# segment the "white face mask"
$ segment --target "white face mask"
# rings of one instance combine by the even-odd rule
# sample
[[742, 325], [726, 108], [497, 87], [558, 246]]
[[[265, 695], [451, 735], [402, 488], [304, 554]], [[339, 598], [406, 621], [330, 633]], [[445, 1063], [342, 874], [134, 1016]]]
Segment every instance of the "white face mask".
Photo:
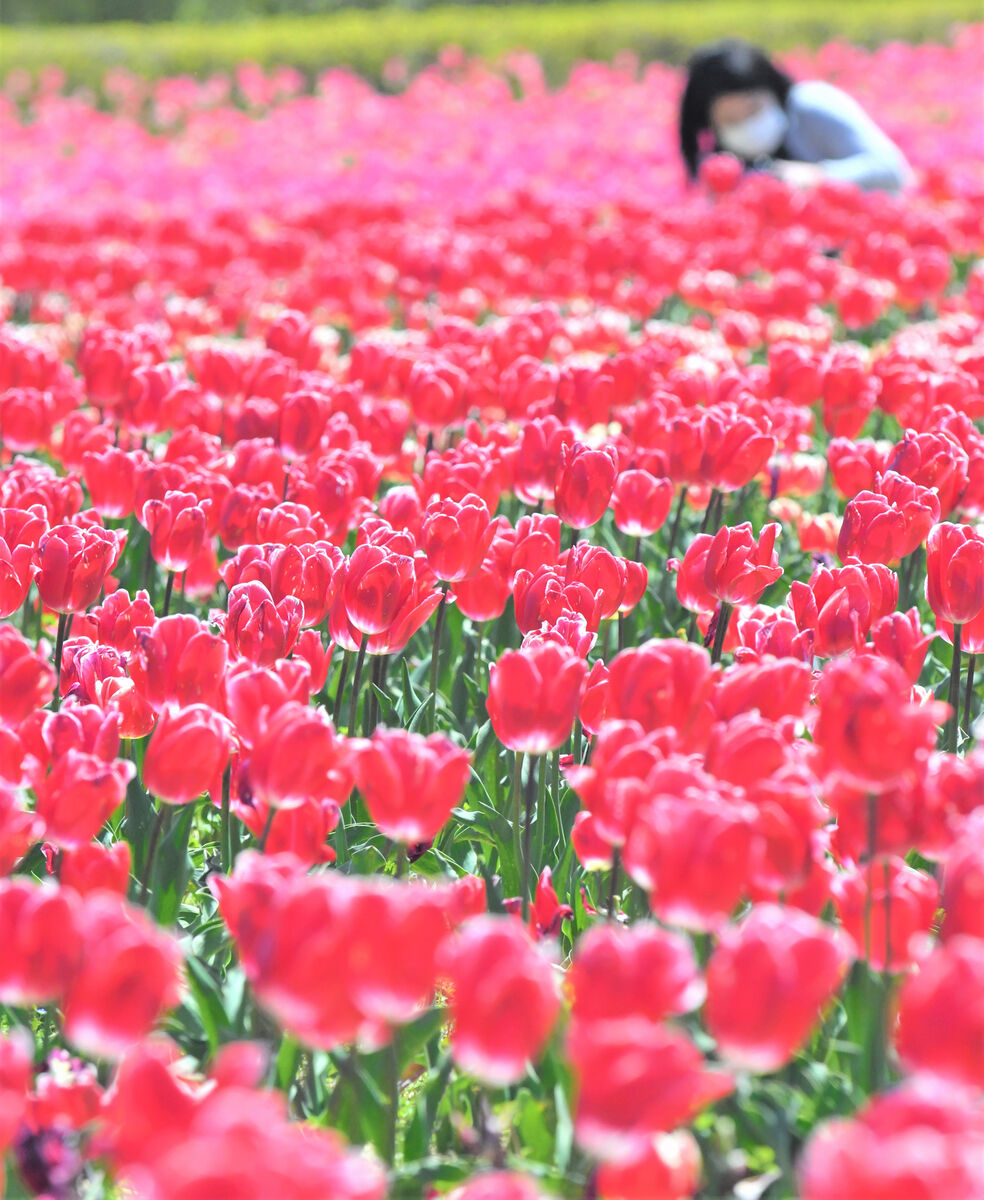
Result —
[[718, 140], [725, 149], [747, 160], [753, 160], [772, 155], [781, 146], [788, 129], [788, 119], [785, 111], [776, 101], [771, 101], [753, 115], [738, 123], [723, 127], [718, 132]]

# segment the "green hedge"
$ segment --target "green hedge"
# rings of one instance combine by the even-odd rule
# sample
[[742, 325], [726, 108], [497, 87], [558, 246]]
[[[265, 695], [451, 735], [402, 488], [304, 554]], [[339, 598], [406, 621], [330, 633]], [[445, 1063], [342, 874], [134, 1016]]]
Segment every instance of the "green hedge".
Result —
[[515, 48], [531, 49], [541, 56], [551, 80], [562, 79], [575, 61], [586, 59], [608, 60], [627, 47], [647, 60], [679, 61], [692, 46], [719, 36], [737, 33], [775, 49], [819, 44], [837, 36], [865, 44], [945, 36], [952, 22], [980, 17], [980, 0], [948, 0], [945, 13], [924, 0], [785, 0], [655, 0], [651, 4], [626, 0], [561, 5], [436, 7], [413, 13], [401, 8], [344, 11], [326, 16], [250, 19], [228, 24], [114, 24], [44, 27], [7, 27], [0, 31], [0, 76], [17, 66], [33, 71], [55, 62], [64, 69], [71, 83], [97, 87], [106, 69], [117, 64], [151, 77], [227, 70], [246, 60], [266, 66], [293, 64], [311, 77], [326, 68], [344, 64], [379, 82], [386, 61], [401, 55], [413, 69], [432, 61], [443, 46], [453, 44], [490, 59]]

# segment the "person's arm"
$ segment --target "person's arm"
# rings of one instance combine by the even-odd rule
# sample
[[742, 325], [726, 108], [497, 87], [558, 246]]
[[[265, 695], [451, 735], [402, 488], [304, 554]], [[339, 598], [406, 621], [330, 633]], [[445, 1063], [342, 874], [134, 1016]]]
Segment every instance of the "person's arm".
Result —
[[795, 86], [789, 98], [802, 138], [810, 144], [816, 163], [825, 177], [850, 183], [867, 190], [897, 191], [909, 181], [911, 171], [902, 153], [854, 99], [841, 90], [826, 83], [810, 82]]

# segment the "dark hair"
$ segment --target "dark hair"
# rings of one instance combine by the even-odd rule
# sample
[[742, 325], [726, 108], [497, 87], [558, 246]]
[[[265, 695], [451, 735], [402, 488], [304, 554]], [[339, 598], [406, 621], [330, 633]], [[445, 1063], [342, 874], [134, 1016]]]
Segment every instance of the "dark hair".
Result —
[[688, 77], [681, 101], [679, 131], [681, 152], [691, 179], [697, 176], [700, 134], [711, 127], [710, 110], [715, 99], [729, 93], [764, 89], [773, 93], [783, 106], [794, 81], [760, 49], [739, 39], [728, 38], [705, 46], [696, 51], [688, 62]]

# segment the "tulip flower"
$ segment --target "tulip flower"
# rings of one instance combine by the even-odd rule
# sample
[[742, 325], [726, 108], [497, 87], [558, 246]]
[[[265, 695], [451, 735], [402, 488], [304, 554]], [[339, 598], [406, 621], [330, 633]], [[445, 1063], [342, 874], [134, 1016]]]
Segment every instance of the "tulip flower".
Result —
[[940, 519], [940, 502], [935, 490], [920, 487], [892, 471], [877, 477], [875, 490], [858, 493], [847, 505], [837, 544], [837, 553], [843, 562], [851, 556], [865, 563], [881, 563], [893, 565], [910, 554], [925, 541], [933, 525]]
[[143, 784], [149, 793], [170, 804], [183, 805], [195, 800], [206, 791], [216, 791], [230, 754], [230, 738], [228, 724], [222, 716], [205, 704], [193, 704], [181, 709], [164, 708], [159, 715], [156, 727], [148, 745], [143, 764]]
[[595, 926], [579, 939], [568, 979], [573, 992], [573, 1016], [580, 1022], [621, 1020], [640, 1017], [656, 1022], [668, 1016], [692, 1011], [704, 1000], [704, 987], [697, 968], [690, 942], [682, 935], [651, 924], [636, 923], [628, 931], [609, 925]]
[[554, 500], [557, 514], [565, 524], [576, 530], [588, 528], [599, 521], [611, 502], [618, 471], [617, 452], [611, 445], [596, 450], [579, 443], [565, 448], [557, 475]]
[[616, 527], [622, 532], [637, 539], [650, 536], [663, 526], [668, 517], [675, 490], [671, 479], [657, 478], [647, 471], [641, 469], [625, 470], [618, 476], [612, 498], [612, 506]]
[[137, 629], [134, 634], [135, 646], [128, 663], [128, 672], [137, 689], [158, 713], [168, 704], [183, 707], [196, 703], [214, 705], [218, 700], [228, 655], [226, 643], [191, 614], [178, 614], [162, 618]]
[[909, 1079], [888, 1092], [873, 1096], [855, 1118], [831, 1120], [821, 1125], [808, 1142], [800, 1166], [801, 1200], [843, 1200], [846, 1196], [881, 1198], [930, 1196], [975, 1197], [980, 1191], [980, 1148], [984, 1125], [979, 1108], [964, 1091], [929, 1076]]
[[96, 600], [107, 576], [119, 559], [125, 540], [125, 533], [106, 530], [97, 525], [83, 526], [60, 523], [41, 535], [36, 553], [38, 591], [45, 606], [61, 614], [82, 612]]
[[834, 878], [831, 891], [836, 913], [846, 933], [853, 939], [859, 957], [865, 958], [873, 971], [902, 971], [914, 961], [914, 935], [929, 933], [939, 905], [939, 887], [931, 877], [909, 866], [900, 858], [890, 858], [870, 873], [867, 868], [852, 868]]
[[577, 1082], [575, 1109], [575, 1138], [585, 1150], [605, 1160], [622, 1161], [639, 1156], [647, 1150], [653, 1136], [691, 1121], [705, 1106], [730, 1093], [735, 1085], [730, 1073], [707, 1069], [702, 1055], [685, 1035], [661, 1024], [636, 1018], [623, 1021], [573, 1021], [567, 1039], [567, 1049]]
[[10, 625], [0, 625], [0, 725], [15, 729], [36, 710], [42, 708], [49, 700], [57, 681], [51, 668], [41, 655], [36, 652], [29, 642]]
[[799, 630], [813, 632], [813, 652], [819, 657], [832, 657], [861, 646], [872, 623], [894, 612], [898, 599], [898, 576], [888, 568], [880, 564], [868, 565], [850, 561], [846, 566], [839, 568], [816, 567], [807, 584], [794, 580], [790, 586], [790, 601]]
[[550, 961], [540, 953], [525, 929], [511, 918], [479, 916], [465, 923], [457, 935], [449, 940], [444, 951], [444, 968], [451, 985], [452, 1055], [462, 1069], [492, 1087], [508, 1086], [522, 1078], [529, 1064], [544, 1048], [559, 1010], [559, 1000]]
[[707, 966], [706, 1022], [724, 1058], [733, 1063], [759, 1073], [777, 1070], [803, 1045], [844, 978], [852, 955], [848, 938], [806, 913], [785, 907], [758, 905], [739, 924], [724, 930]]
[[67, 1039], [89, 1054], [116, 1057], [145, 1037], [166, 1009], [178, 1003], [181, 993], [182, 956], [176, 941], [121, 898], [101, 890], [87, 896], [81, 925], [81, 963], [66, 989], [64, 1008], [64, 1030]]
[[814, 741], [820, 752], [825, 771], [871, 793], [884, 792], [914, 772], [920, 757], [931, 749], [936, 739], [936, 729], [948, 711], [944, 705], [934, 701], [919, 703], [911, 699], [911, 685], [897, 662], [867, 654], [832, 661], [824, 670], [818, 690], [818, 714], [814, 729]]
[[57, 755], [51, 771], [35, 784], [36, 812], [44, 820], [46, 838], [56, 845], [69, 848], [77, 847], [91, 841], [124, 800], [127, 784], [136, 770], [131, 762], [115, 760], [108, 762], [97, 755], [80, 749], [70, 748]]
[[151, 552], [155, 561], [168, 571], [179, 573], [186, 570], [202, 548], [207, 531], [207, 518], [211, 502], [207, 500], [200, 500], [193, 494], [180, 491], [168, 491], [162, 499], [149, 499], [141, 510], [140, 520], [150, 535]]
[[602, 1164], [597, 1176], [598, 1200], [686, 1200], [698, 1192], [701, 1174], [701, 1160], [699, 1147], [692, 1134], [686, 1130], [677, 1130], [671, 1133], [656, 1133], [647, 1148], [629, 1160]]
[[979, 1091], [984, 1084], [984, 944], [976, 937], [956, 936], [930, 954], [920, 965], [919, 971], [904, 982], [899, 996], [896, 1046], [901, 1060], [909, 1071], [929, 1074], [955, 1085], [963, 1085]]
[[32, 582], [40, 569], [36, 557], [36, 548], [47, 527], [47, 521], [39, 505], [28, 511], [0, 505], [0, 618], [8, 617], [18, 610], [25, 601]]
[[420, 546], [437, 578], [455, 582], [466, 579], [475, 574], [484, 559], [496, 531], [484, 502], [478, 495], [468, 494], [460, 502], [449, 499], [431, 501], [424, 511], [421, 523]]
[[544, 642], [520, 651], [506, 651], [490, 669], [488, 709], [496, 735], [505, 746], [520, 753], [542, 754], [561, 746], [571, 732], [588, 669], [583, 659], [570, 649], [552, 642]]
[[102, 452], [88, 452], [83, 455], [83, 476], [94, 507], [104, 518], [125, 518], [135, 512], [138, 462], [132, 453], [128, 453], [116, 447], [109, 447]]
[[220, 614], [224, 624], [226, 640], [233, 652], [259, 665], [267, 665], [290, 654], [299, 634], [304, 610], [301, 601], [292, 596], [286, 596], [277, 604], [269, 592], [260, 582], [247, 582], [235, 586], [230, 590], [226, 614]]
[[365, 798], [370, 816], [382, 833], [403, 844], [432, 841], [450, 818], [452, 809], [460, 804], [469, 775], [471, 756], [440, 733], [425, 737], [399, 729], [380, 728], [356, 750], [354, 767], [357, 785]]

